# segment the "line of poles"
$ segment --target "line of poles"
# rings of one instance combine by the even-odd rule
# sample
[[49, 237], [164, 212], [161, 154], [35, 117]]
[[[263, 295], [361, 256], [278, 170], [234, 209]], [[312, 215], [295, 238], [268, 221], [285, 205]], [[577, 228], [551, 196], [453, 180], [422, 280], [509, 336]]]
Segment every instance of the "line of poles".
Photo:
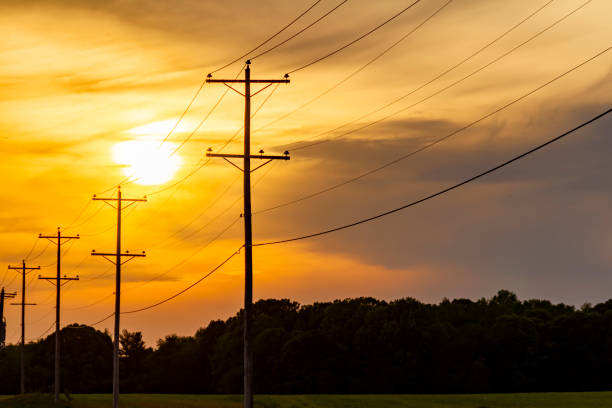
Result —
[[[251, 79], [250, 61], [247, 61], [243, 79], [213, 79], [210, 73], [205, 82], [223, 84], [243, 96], [245, 100], [244, 117], [244, 151], [240, 154], [226, 154], [214, 153], [209, 148], [205, 156], [222, 158], [243, 172], [244, 207], [242, 216], [244, 220], [245, 276], [243, 341], [244, 349], [244, 408], [253, 408], [253, 357], [251, 343], [251, 336], [253, 291], [252, 226], [251, 195], [251, 173], [275, 160], [290, 160], [289, 152], [285, 152], [281, 155], [267, 155], [262, 151], [251, 155], [250, 139], [251, 123], [251, 98], [273, 84], [289, 83], [288, 74], [282, 79]], [[115, 209], [117, 214], [116, 231], [116, 252], [91, 252], [91, 256], [100, 256], [115, 265], [116, 270], [113, 351], [113, 408], [119, 408], [119, 344], [121, 305], [121, 265], [137, 257], [146, 257], [145, 252], [137, 253], [122, 251], [121, 240], [122, 224], [122, 211], [139, 202], [147, 202], [146, 198], [127, 198], [122, 195], [121, 186], [117, 186], [117, 197], [101, 197], [93, 196], [93, 200], [101, 201]], [[48, 281], [56, 286], [55, 356], [55, 367], [54, 401], [58, 403], [61, 386], [60, 333], [60, 288], [65, 282], [79, 280], [79, 276], [71, 277], [61, 275], [61, 244], [74, 239], [80, 239], [80, 235], [70, 236], [62, 235], [59, 227], [54, 235], [39, 235], [39, 238], [50, 240], [57, 248], [56, 276], [39, 276], [39, 279]], [[21, 266], [9, 266], [10, 269], [21, 271], [22, 280], [21, 303], [14, 303], [21, 306], [21, 322], [20, 365], [21, 369], [20, 388], [21, 394], [25, 393], [24, 347], [25, 343], [25, 307], [35, 304], [26, 302], [26, 291], [25, 278], [28, 273], [41, 267], [27, 266], [24, 259]], [[5, 299], [17, 294], [7, 293], [2, 289], [2, 308]], [[244, 93], [233, 88], [231, 84], [244, 84]], [[254, 168], [251, 167], [251, 160], [263, 160], [262, 164]], [[252, 93], [251, 84], [263, 84], [262, 88]], [[242, 167], [234, 163], [230, 159], [242, 159]]]

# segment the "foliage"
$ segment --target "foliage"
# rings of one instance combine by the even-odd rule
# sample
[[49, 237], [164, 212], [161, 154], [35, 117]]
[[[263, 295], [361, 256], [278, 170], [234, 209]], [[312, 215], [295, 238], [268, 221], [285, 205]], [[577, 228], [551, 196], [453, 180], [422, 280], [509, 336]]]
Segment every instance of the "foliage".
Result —
[[[254, 306], [254, 330], [253, 340], [256, 393], [320, 394], [385, 393], [462, 393], [608, 390], [612, 383], [612, 300], [596, 305], [586, 305], [579, 309], [542, 300], [519, 301], [513, 293], [501, 291], [492, 298], [473, 301], [466, 299], [445, 300], [438, 304], [425, 304], [410, 298], [387, 302], [369, 298], [348, 299], [302, 306], [289, 300], [260, 300]], [[159, 340], [155, 350], [146, 347], [139, 332], [121, 334], [121, 390], [127, 392], [179, 393], [240, 393], [242, 389], [242, 312], [224, 321], [215, 320], [188, 337], [171, 335]], [[63, 384], [73, 393], [110, 392], [112, 343], [108, 334], [85, 326], [71, 325], [62, 330]], [[30, 391], [49, 392], [53, 382], [53, 335], [26, 346], [28, 380], [26, 386]], [[0, 393], [16, 393], [18, 389], [18, 347], [10, 345], [0, 352], [0, 365], [4, 381], [0, 383]]]

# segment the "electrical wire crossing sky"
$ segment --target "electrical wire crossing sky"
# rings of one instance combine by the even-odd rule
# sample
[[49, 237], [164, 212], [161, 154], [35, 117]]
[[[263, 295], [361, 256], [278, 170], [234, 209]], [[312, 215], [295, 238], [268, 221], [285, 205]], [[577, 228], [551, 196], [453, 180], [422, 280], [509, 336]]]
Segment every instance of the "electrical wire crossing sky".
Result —
[[[123, 248], [146, 251], [146, 257], [123, 266], [121, 328], [142, 331], [149, 346], [167, 334], [191, 335], [211, 320], [235, 315], [243, 303], [242, 187], [235, 168], [223, 160], [206, 158], [208, 147], [215, 153], [240, 153], [243, 140], [244, 98], [226, 87], [207, 84], [206, 78], [243, 78], [247, 58], [254, 78], [282, 79], [288, 73], [290, 84], [252, 84], [252, 151], [272, 156], [290, 152], [292, 160], [275, 163], [253, 173], [254, 298], [288, 298], [304, 303], [364, 295], [391, 300], [409, 296], [427, 302], [460, 297], [477, 299], [507, 288], [523, 299], [540, 298], [577, 305], [607, 300], [612, 292], [612, 222], [607, 214], [612, 203], [612, 121], [607, 113], [612, 106], [612, 29], [608, 21], [612, 5], [604, 0], [521, 0], [505, 2], [451, 0], [366, 2], [351, 0], [264, 1], [243, 3], [185, 0], [164, 4], [150, 0], [102, 3], [50, 0], [0, 3], [0, 79], [0, 144], [4, 187], [1, 192], [0, 257], [6, 265], [40, 265], [45, 277], [55, 269], [55, 250], [37, 236], [57, 228], [81, 238], [62, 247], [62, 273], [81, 278], [62, 287], [62, 324], [95, 324], [97, 329], [112, 328], [114, 268], [91, 257], [92, 248], [114, 248], [115, 213], [91, 196], [112, 196], [119, 185], [126, 196], [148, 198], [122, 212]], [[27, 342], [49, 334], [53, 327], [54, 288], [32, 275], [26, 276], [27, 300], [38, 304], [28, 309]], [[5, 308], [8, 343], [20, 341], [18, 308]], [[21, 278], [10, 270], [0, 274], [0, 285], [12, 292], [21, 290]], [[521, 155], [577, 127], [581, 127], [530, 155]], [[520, 155], [521, 159], [481, 177], [473, 178]]]

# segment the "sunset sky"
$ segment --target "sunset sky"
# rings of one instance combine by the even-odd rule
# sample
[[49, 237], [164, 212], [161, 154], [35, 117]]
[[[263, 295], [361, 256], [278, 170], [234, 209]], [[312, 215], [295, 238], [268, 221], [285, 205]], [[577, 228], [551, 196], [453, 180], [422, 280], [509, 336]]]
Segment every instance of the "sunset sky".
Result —
[[[90, 251], [115, 251], [115, 211], [91, 196], [115, 196], [114, 186], [136, 170], [137, 176], [122, 187], [125, 197], [149, 197], [124, 212], [123, 249], [148, 254], [124, 265], [122, 310], [145, 307], [178, 292], [204, 275], [242, 245], [241, 173], [219, 158], [202, 165], [207, 147], [216, 151], [242, 127], [244, 99], [230, 90], [197, 132], [190, 135], [227, 89], [221, 84], [206, 85], [166, 142], [161, 145], [208, 74], [257, 46], [312, 5], [314, 0], [154, 1], [3, 0], [0, 5], [0, 170], [5, 187], [0, 192], [0, 259], [4, 265], [41, 265], [43, 276], [55, 274], [55, 248], [36, 236], [55, 233], [57, 226], [82, 238], [66, 244], [61, 272], [81, 279], [62, 287], [62, 324], [93, 324], [113, 311], [114, 266]], [[494, 166], [605, 111], [612, 103], [612, 4], [605, 0], [422, 0], [388, 24], [340, 52], [290, 75], [291, 84], [268, 88], [253, 98], [253, 111], [265, 102], [253, 119], [252, 150], [275, 154], [291, 150], [291, 161], [278, 161], [253, 173], [254, 242], [262, 242], [313, 233], [364, 218], [428, 195]], [[521, 298], [541, 298], [578, 305], [612, 299], [612, 118], [605, 117], [581, 131], [486, 178], [425, 203], [371, 223], [318, 238], [254, 249], [254, 298], [288, 298], [304, 303], [367, 295], [389, 300], [407, 296], [434, 303], [445, 297], [490, 298], [499, 288], [514, 291]], [[297, 22], [250, 56], [287, 39], [341, 3], [335, 11], [285, 44], [252, 61], [252, 78], [276, 79], [355, 40], [415, 1], [322, 0]], [[241, 253], [196, 287], [162, 306], [122, 317], [122, 328], [143, 331], [148, 345], [168, 334], [190, 335], [213, 319], [224, 319], [238, 311], [243, 301], [243, 258]], [[38, 304], [27, 308], [26, 340], [34, 340], [54, 324], [55, 287], [28, 274], [27, 301]], [[496, 114], [422, 152], [368, 176], [318, 196], [266, 212], [259, 211], [315, 193], [374, 169], [467, 125], [552, 80], [594, 56], [592, 60]], [[19, 340], [19, 307], [6, 306], [7, 342]], [[13, 270], [0, 271], [0, 285], [11, 291], [20, 291], [20, 277]], [[244, 65], [244, 59], [214, 74], [213, 78], [234, 78]], [[339, 83], [397, 42], [394, 47], [335, 88], [306, 106], [301, 106]], [[241, 133], [222, 151], [241, 154]], [[405, 98], [369, 116], [364, 116], [409, 93]], [[113, 329], [110, 319], [95, 327]], [[344, 135], [384, 117], [378, 124]], [[513, 27], [505, 36], [466, 60]], [[333, 138], [328, 142], [308, 147], [311, 142]]]

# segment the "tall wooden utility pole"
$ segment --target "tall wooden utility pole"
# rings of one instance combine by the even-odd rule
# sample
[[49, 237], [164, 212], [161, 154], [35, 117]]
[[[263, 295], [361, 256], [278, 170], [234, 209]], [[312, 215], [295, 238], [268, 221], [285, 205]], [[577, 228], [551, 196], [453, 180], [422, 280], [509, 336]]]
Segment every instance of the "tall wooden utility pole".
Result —
[[[262, 151], [257, 155], [250, 155], [250, 130], [251, 108], [251, 98], [264, 89], [275, 83], [289, 83], [288, 75], [285, 75], [285, 79], [275, 80], [253, 80], [250, 76], [250, 61], [246, 61], [245, 79], [212, 79], [212, 75], [208, 74], [206, 83], [221, 83], [245, 97], [244, 129], [244, 154], [213, 154], [210, 148], [207, 157], [221, 157], [244, 173], [244, 207], [243, 216], [244, 220], [245, 258], [245, 284], [244, 307], [244, 329], [243, 333], [244, 343], [244, 408], [253, 408], [253, 358], [251, 346], [252, 292], [253, 279], [252, 274], [252, 246], [251, 191], [250, 174], [254, 171], [275, 159], [289, 160], [289, 152], [281, 156], [264, 156]], [[268, 160], [251, 171], [250, 159], [261, 159]], [[229, 83], [244, 83], [246, 88], [244, 94], [231, 87]], [[260, 83], [268, 85], [251, 95], [251, 83]], [[227, 159], [230, 158], [243, 158], [243, 169]]]
[[80, 238], [78, 234], [75, 236], [62, 236], [58, 226], [56, 235], [45, 235], [39, 234], [39, 238], [47, 239], [57, 246], [57, 260], [56, 277], [43, 277], [39, 275], [39, 279], [47, 280], [48, 281], [56, 286], [56, 296], [55, 349], [55, 359], [54, 363], [55, 367], [55, 389], [54, 400], [56, 404], [59, 402], [60, 382], [60, 287], [64, 284], [60, 281], [66, 281], [79, 280], [78, 276], [74, 278], [68, 277], [61, 277], [61, 244], [70, 240]]
[[21, 331], [20, 354], [20, 393], [25, 395], [25, 370], [24, 357], [25, 335], [25, 306], [32, 305], [37, 305], [34, 303], [26, 303], [26, 297], [25, 293], [26, 289], [26, 274], [33, 270], [39, 270], [41, 266], [35, 267], [27, 267], [24, 259], [22, 261], [22, 266], [8, 266], [8, 269], [17, 270], [21, 271], [22, 277], [21, 303], [11, 303], [11, 305], [21, 305]]
[[5, 299], [14, 298], [16, 295], [16, 293], [9, 293], [5, 292], [5, 288], [3, 287], [0, 292], [0, 349], [5, 346], [6, 334], [6, 323], [4, 317], [4, 303]]
[[[117, 198], [99, 198], [94, 195], [93, 200], [103, 201], [117, 210], [117, 214], [116, 253], [99, 253], [92, 251], [92, 256], [101, 256], [112, 263], [116, 266], [115, 310], [114, 315], [114, 338], [113, 361], [113, 408], [118, 408], [119, 402], [119, 344], [120, 322], [120, 297], [121, 275], [121, 265], [136, 257], [145, 257], [145, 251], [140, 254], [132, 254], [127, 251], [121, 254], [121, 215], [122, 211], [137, 202], [145, 202], [147, 198], [136, 199], [123, 198], [119, 185]], [[116, 206], [110, 203], [116, 201]], [[129, 202], [124, 206], [122, 202]], [[123, 257], [128, 258], [122, 261]], [[115, 259], [109, 258], [114, 256]]]

